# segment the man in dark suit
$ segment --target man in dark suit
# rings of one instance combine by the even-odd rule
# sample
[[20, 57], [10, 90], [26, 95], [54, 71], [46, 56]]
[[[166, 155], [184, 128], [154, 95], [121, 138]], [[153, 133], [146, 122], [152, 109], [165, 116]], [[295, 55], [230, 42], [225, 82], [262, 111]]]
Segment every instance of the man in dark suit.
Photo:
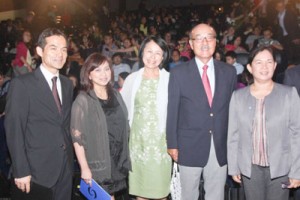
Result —
[[5, 125], [9, 150], [11, 156], [14, 181], [16, 187], [12, 195], [12, 199], [45, 199], [49, 198], [57, 200], [66, 200], [71, 199], [73, 152], [69, 129], [70, 125], [70, 115], [72, 100], [72, 94], [73, 88], [70, 80], [63, 76], [59, 75], [58, 71], [63, 67], [67, 57], [67, 41], [64, 33], [57, 29], [48, 28], [41, 33], [38, 40], [37, 53], [42, 58], [42, 63], [38, 69], [31, 73], [13, 79], [8, 94], [8, 100], [5, 112], [6, 116]]
[[300, 31], [298, 25], [297, 19], [297, 15], [291, 10], [286, 8], [286, 6], [284, 0], [277, 0], [276, 5], [276, 9], [278, 13], [277, 16], [278, 34], [277, 32], [278, 39], [283, 46], [287, 56], [289, 64], [294, 62], [298, 59], [299, 55], [300, 39]]
[[[285, 71], [285, 73], [283, 83], [290, 86], [294, 86], [296, 88], [299, 95], [300, 97], [300, 65], [298, 65], [290, 68]], [[295, 200], [300, 200], [300, 190], [298, 187], [298, 189], [294, 191]]]
[[201, 174], [203, 174], [204, 181], [205, 197], [206, 200], [224, 200], [224, 187], [227, 175], [227, 153], [226, 149], [228, 118], [229, 101], [232, 93], [236, 85], [236, 70], [230, 65], [213, 59], [213, 55], [216, 45], [216, 32], [212, 27], [206, 24], [199, 24], [192, 29], [190, 35], [190, 44], [195, 54], [195, 58], [171, 70], [169, 84], [168, 114], [167, 119], [167, 139], [168, 151], [175, 162], [178, 162], [182, 187], [182, 199], [187, 200], [198, 200], [199, 194], [199, 186]]

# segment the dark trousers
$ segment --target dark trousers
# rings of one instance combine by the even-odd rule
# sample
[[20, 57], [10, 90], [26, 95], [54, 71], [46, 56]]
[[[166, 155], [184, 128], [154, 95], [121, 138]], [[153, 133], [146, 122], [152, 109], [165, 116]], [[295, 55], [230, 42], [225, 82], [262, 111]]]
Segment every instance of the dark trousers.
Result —
[[300, 188], [298, 188], [298, 189], [294, 191], [294, 196], [295, 200], [300, 200]]
[[251, 178], [245, 177], [247, 176], [242, 176], [243, 186], [244, 184], [245, 195], [247, 200], [288, 200], [289, 196], [289, 189], [282, 189], [281, 187], [281, 183], [283, 182], [287, 182], [289, 177], [285, 176], [273, 179], [271, 179], [270, 174], [270, 168], [268, 167], [263, 167], [256, 165], [252, 165], [251, 174]]
[[67, 161], [67, 157], [65, 154], [63, 164], [63, 169], [62, 169], [58, 180], [56, 184], [51, 188], [53, 193], [53, 200], [71, 200], [72, 186], [72, 181], [73, 171], [71, 171], [72, 167], [68, 166], [69, 164]]
[[[27, 193], [23, 192], [17, 188], [14, 182], [14, 178], [12, 178], [11, 188], [12, 192], [11, 199], [14, 200], [42, 200], [40, 199], [47, 200], [71, 200], [72, 186], [72, 171], [70, 170], [70, 166], [68, 166], [67, 157], [67, 156], [64, 157], [63, 166], [60, 175], [56, 183], [52, 188], [48, 188], [37, 183], [32, 182], [31, 185], [30, 193], [26, 194]], [[47, 172], [50, 173], [52, 172]]]

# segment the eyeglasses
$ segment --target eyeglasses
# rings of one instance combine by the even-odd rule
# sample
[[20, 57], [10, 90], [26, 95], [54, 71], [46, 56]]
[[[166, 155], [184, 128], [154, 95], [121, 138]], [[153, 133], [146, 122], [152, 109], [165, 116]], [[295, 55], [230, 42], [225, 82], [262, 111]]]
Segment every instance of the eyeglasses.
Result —
[[215, 40], [216, 36], [212, 35], [208, 35], [206, 36], [198, 36], [195, 38], [191, 38], [191, 40], [195, 41], [197, 43], [203, 42], [205, 38], [206, 40], [206, 41], [210, 42], [214, 40]]

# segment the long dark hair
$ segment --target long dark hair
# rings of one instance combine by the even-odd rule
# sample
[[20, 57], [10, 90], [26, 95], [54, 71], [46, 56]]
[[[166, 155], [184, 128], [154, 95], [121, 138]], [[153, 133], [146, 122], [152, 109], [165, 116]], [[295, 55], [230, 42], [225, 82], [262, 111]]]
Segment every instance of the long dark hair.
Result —
[[[111, 72], [111, 80], [113, 80], [113, 70], [110, 62], [107, 57], [104, 56], [99, 53], [94, 53], [89, 56], [88, 56], [83, 65], [81, 69], [80, 77], [81, 89], [82, 90], [86, 92], [88, 92], [93, 89], [93, 84], [91, 80], [89, 78], [90, 73], [101, 65], [106, 62], [108, 62]], [[112, 81], [110, 81], [106, 86], [106, 90], [108, 95], [108, 99], [110, 100], [113, 94], [113, 90]]]

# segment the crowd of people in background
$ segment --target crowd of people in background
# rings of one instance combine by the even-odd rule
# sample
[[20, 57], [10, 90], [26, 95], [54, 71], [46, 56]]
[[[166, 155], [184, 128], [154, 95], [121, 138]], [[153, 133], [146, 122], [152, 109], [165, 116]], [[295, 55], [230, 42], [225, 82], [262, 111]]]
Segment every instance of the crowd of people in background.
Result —
[[[31, 11], [23, 18], [2, 20], [0, 24], [0, 124], [0, 167], [1, 173], [8, 178], [11, 161], [6, 147], [5, 132], [3, 127], [5, 100], [11, 79], [33, 71], [43, 62], [36, 47], [39, 34], [44, 28], [53, 27], [63, 30], [66, 35], [68, 56], [65, 63], [59, 72], [69, 78], [73, 85], [73, 104], [71, 120], [73, 143], [80, 167], [84, 169], [84, 179], [91, 180], [91, 171], [97, 171], [97, 165], [94, 169], [86, 168], [88, 159], [98, 162], [102, 159], [112, 161], [103, 164], [109, 166], [108, 170], [93, 174], [104, 186], [110, 179], [118, 180], [118, 183], [106, 189], [112, 194], [126, 188], [126, 177], [129, 172], [130, 193], [140, 198], [167, 198], [169, 188], [163, 188], [169, 185], [171, 175], [171, 158], [166, 150], [166, 124], [160, 124], [166, 122], [167, 108], [163, 99], [168, 99], [166, 95], [169, 78], [168, 71], [181, 72], [175, 67], [191, 61], [195, 56], [202, 57], [195, 49], [198, 44], [197, 35], [190, 30], [198, 24], [206, 24], [215, 30], [199, 40], [216, 40], [216, 45], [213, 49], [212, 55], [215, 60], [226, 62], [225, 67], [230, 66], [235, 69], [236, 75], [237, 85], [228, 89], [226, 101], [229, 105], [231, 92], [235, 89], [244, 87], [256, 82], [256, 77], [252, 78], [252, 68], [247, 67], [248, 61], [240, 64], [238, 58], [242, 55], [248, 57], [254, 49], [266, 47], [272, 49], [277, 66], [268, 81], [282, 83], [285, 70], [300, 63], [300, 29], [298, 23], [299, 12], [294, 1], [269, 0], [265, 5], [246, 0], [225, 2], [219, 5], [212, 5], [177, 7], [155, 7], [148, 9], [141, 4], [139, 10], [112, 13], [107, 10], [88, 9], [80, 15], [67, 15], [62, 8], [52, 5], [46, 15], [38, 15]], [[83, 135], [95, 130], [118, 133], [107, 138], [103, 135], [85, 141], [81, 135], [82, 127], [86, 128]], [[145, 146], [156, 150], [145, 157], [152, 157], [154, 153], [160, 154], [160, 161], [141, 159], [140, 150]], [[105, 120], [98, 124], [86, 124], [101, 115], [118, 122], [126, 134]], [[97, 75], [94, 70], [99, 67], [107, 73], [107, 79], [99, 85], [94, 79]], [[106, 143], [115, 147], [122, 157], [116, 157], [98, 143], [104, 138]], [[81, 119], [89, 112], [88, 105], [98, 103], [98, 108], [89, 121]], [[140, 177], [146, 178], [155, 174], [160, 184], [144, 182]], [[99, 155], [87, 150], [85, 145], [90, 145], [95, 148], [100, 148], [103, 153]], [[147, 56], [163, 57], [154, 64], [147, 61]], [[152, 141], [140, 134], [146, 131], [153, 134]], [[174, 85], [172, 97], [176, 96], [177, 92], [174, 75], [171, 80]], [[168, 123], [170, 129], [180, 119], [174, 119]], [[188, 155], [183, 164], [195, 162]], [[225, 166], [226, 161], [210, 160], [214, 165], [218, 162]], [[177, 160], [178, 153], [169, 152], [173, 159]], [[189, 176], [189, 169], [181, 166], [181, 170]], [[150, 118], [155, 126], [145, 126]], [[177, 142], [167, 144], [176, 150]], [[123, 115], [129, 113], [129, 125]], [[185, 191], [188, 195], [192, 191], [186, 185]], [[214, 149], [215, 155], [222, 154], [219, 149]], [[220, 172], [225, 181], [226, 177], [220, 166]], [[120, 152], [128, 147], [129, 151], [122, 154]], [[113, 178], [108, 173], [112, 171], [116, 172]], [[169, 99], [176, 105], [177, 99]], [[121, 143], [115, 139], [122, 136]], [[112, 89], [107, 83], [113, 82]], [[126, 135], [131, 127], [131, 135]], [[124, 142], [128, 136], [130, 143]], [[119, 90], [122, 94], [116, 93], [114, 89]], [[238, 176], [235, 181], [239, 181], [242, 177]], [[87, 102], [86, 109], [81, 106]], [[148, 189], [156, 184], [157, 188]], [[93, 98], [102, 100], [94, 102]], [[208, 183], [206, 190], [211, 189]], [[206, 31], [212, 31], [205, 26]], [[221, 146], [227, 146], [223, 141]], [[133, 99], [137, 100], [133, 106]], [[114, 109], [114, 116], [110, 113]], [[194, 173], [199, 175], [202, 171]], [[61, 19], [56, 17], [62, 15]], [[131, 158], [129, 163], [129, 153]]]
[[[64, 67], [64, 73], [79, 78], [78, 71], [73, 69], [82, 66], [84, 60], [93, 52], [100, 52], [111, 59], [116, 57], [122, 59], [116, 59], [123, 64], [117, 67], [118, 73], [136, 71], [140, 68], [138, 64], [138, 50], [142, 40], [149, 35], [161, 36], [167, 43], [169, 48], [175, 59], [171, 58], [170, 63], [166, 68], [168, 70], [180, 62], [189, 60], [193, 57], [193, 53], [188, 42], [190, 28], [199, 23], [206, 23], [216, 28], [217, 36], [217, 51], [222, 56], [218, 59], [225, 61], [225, 54], [229, 51], [233, 51], [238, 54], [243, 53], [248, 53], [253, 49], [262, 45], [272, 46], [281, 57], [280, 69], [276, 70], [274, 77], [279, 73], [283, 72], [288, 65], [293, 65], [299, 62], [298, 50], [300, 41], [297, 18], [298, 12], [294, 3], [290, 1], [286, 4], [274, 1], [268, 2], [263, 13], [257, 8], [262, 5], [256, 5], [250, 1], [243, 1], [228, 2], [222, 5], [183, 7], [177, 8], [173, 7], [163, 8], [155, 7], [149, 10], [143, 7], [137, 11], [127, 11], [104, 15], [102, 10], [90, 10], [80, 16], [70, 16], [59, 21], [55, 21], [53, 15], [64, 14], [63, 9], [55, 6], [55, 13], [51, 5], [47, 16], [37, 16], [33, 11], [29, 12], [25, 18], [10, 19], [1, 21], [0, 29], [2, 38], [0, 46], [2, 71], [7, 72], [13, 69], [13, 74], [32, 70], [38, 61], [38, 57], [34, 51], [37, 34], [46, 26], [55, 26], [64, 30], [68, 37], [68, 61]], [[284, 20], [280, 17], [283, 10], [285, 14]], [[175, 58], [178, 51], [180, 59]], [[118, 56], [112, 56], [119, 52]], [[127, 70], [129, 65], [131, 71]], [[115, 82], [118, 76], [115, 75]]]

